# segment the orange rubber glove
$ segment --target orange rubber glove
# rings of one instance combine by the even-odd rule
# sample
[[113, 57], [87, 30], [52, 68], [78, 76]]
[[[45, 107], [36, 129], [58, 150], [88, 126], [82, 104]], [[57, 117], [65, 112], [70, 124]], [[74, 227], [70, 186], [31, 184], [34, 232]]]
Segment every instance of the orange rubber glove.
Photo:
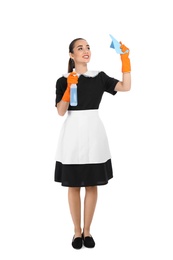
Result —
[[128, 52], [123, 54], [120, 54], [121, 59], [122, 63], [122, 70], [123, 74], [125, 72], [129, 72], [131, 71], [131, 67], [130, 60], [128, 56], [129, 56], [129, 52], [130, 52], [128, 48], [120, 42], [121, 46], [120, 44], [120, 47], [123, 53], [124, 52], [127, 50], [128, 50]]
[[70, 102], [70, 88], [71, 84], [77, 84], [78, 82], [78, 77], [76, 73], [77, 72], [72, 72], [68, 75], [67, 80], [67, 87], [62, 98], [62, 100], [66, 102]]

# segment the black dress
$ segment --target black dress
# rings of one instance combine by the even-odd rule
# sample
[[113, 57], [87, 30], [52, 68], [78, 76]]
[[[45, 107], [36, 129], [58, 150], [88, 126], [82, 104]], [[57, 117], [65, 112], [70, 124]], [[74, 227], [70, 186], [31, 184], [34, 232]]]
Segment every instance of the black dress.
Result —
[[[109, 179], [113, 177], [111, 158], [108, 141], [105, 129], [99, 115], [99, 105], [101, 101], [103, 93], [107, 92], [113, 95], [117, 93], [114, 89], [116, 84], [118, 83], [118, 80], [110, 77], [103, 72], [89, 71], [84, 74], [78, 75], [77, 94], [78, 92], [78, 106], [69, 106], [67, 118], [66, 118], [61, 130], [58, 143], [55, 157], [56, 163], [55, 167], [54, 180], [61, 183], [62, 186], [73, 187], [81, 187], [102, 185], [107, 184]], [[67, 85], [67, 74], [58, 79], [56, 83], [56, 97], [55, 106], [61, 100]]]

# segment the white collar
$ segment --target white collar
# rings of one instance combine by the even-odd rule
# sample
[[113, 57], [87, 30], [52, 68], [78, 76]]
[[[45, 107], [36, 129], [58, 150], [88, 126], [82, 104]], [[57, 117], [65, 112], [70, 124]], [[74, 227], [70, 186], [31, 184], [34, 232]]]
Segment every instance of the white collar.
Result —
[[[79, 78], [80, 76], [81, 75], [88, 77], [94, 77], [98, 75], [99, 71], [88, 71], [83, 74], [82, 74], [77, 74]], [[67, 78], [70, 73], [65, 73], [67, 74], [63, 74], [63, 76]]]

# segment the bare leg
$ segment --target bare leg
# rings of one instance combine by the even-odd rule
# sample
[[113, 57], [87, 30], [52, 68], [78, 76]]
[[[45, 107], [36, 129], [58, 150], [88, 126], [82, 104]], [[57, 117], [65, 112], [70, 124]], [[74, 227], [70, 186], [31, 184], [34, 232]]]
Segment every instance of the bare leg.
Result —
[[76, 187], [69, 187], [68, 192], [68, 196], [69, 206], [72, 218], [74, 224], [74, 228], [75, 238], [77, 237], [81, 237], [81, 205], [80, 192], [80, 188]]
[[84, 204], [84, 228], [83, 230], [85, 238], [86, 236], [90, 236], [90, 228], [94, 213], [97, 201], [97, 186], [90, 186], [92, 187], [87, 187], [85, 188], [86, 190]]

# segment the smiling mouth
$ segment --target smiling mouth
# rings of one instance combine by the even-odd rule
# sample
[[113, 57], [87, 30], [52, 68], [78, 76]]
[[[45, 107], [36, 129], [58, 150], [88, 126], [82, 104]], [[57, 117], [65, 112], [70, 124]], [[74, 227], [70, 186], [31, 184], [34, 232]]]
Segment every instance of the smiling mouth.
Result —
[[84, 55], [83, 58], [88, 59], [90, 57], [88, 55]]

